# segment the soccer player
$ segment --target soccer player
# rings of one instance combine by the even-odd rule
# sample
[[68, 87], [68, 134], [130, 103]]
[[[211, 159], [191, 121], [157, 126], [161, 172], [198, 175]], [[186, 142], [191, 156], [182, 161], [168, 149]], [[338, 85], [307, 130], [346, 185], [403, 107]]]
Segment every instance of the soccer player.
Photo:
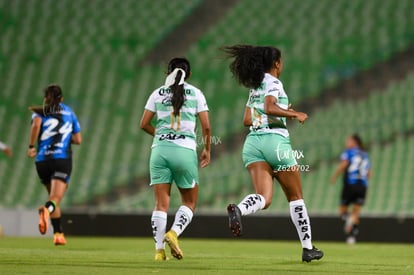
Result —
[[[170, 246], [172, 256], [178, 259], [183, 259], [183, 253], [178, 244], [178, 238], [191, 222], [198, 198], [198, 165], [196, 149], [196, 139], [195, 130], [197, 116], [201, 124], [204, 147], [200, 155], [200, 168], [206, 167], [210, 161], [210, 139], [211, 135], [208, 108], [205, 97], [200, 90], [185, 81], [191, 76], [190, 62], [184, 58], [173, 58], [168, 65], [168, 75], [163, 86], [156, 89], [150, 96], [146, 104], [140, 124], [141, 129], [154, 137], [152, 147], [149, 166], [151, 182], [155, 196], [155, 207], [151, 219], [156, 252], [155, 260], [166, 260], [165, 247], [165, 242]], [[174, 180], [181, 195], [182, 204], [176, 213], [174, 222], [170, 230], [166, 234], [167, 214], [169, 208], [171, 187]], [[156, 114], [156, 123], [155, 128], [150, 122]]]
[[63, 198], [69, 182], [72, 168], [72, 157], [71, 144], [81, 144], [82, 139], [80, 131], [80, 126], [77, 117], [70, 107], [62, 103], [63, 99], [63, 94], [60, 86], [53, 84], [46, 87], [44, 91], [44, 99], [43, 106], [33, 106], [28, 108], [33, 112], [29, 141], [29, 148], [27, 153], [30, 158], [36, 158], [36, 166], [37, 172], [42, 183], [45, 186], [49, 196], [47, 201], [44, 205], [39, 207], [39, 230], [41, 234], [45, 234], [48, 230], [50, 217], [53, 228], [55, 245], [65, 245], [66, 243], [61, 223], [61, 213], [60, 204]]
[[250, 90], [244, 114], [243, 123], [250, 128], [250, 132], [247, 136], [244, 145], [242, 155], [244, 164], [249, 173], [255, 192], [246, 196], [239, 204], [229, 204], [227, 208], [230, 228], [234, 236], [240, 236], [242, 232], [242, 216], [249, 215], [270, 206], [273, 194], [273, 180], [275, 176], [282, 188], [290, 205], [290, 214], [292, 221], [296, 228], [302, 245], [302, 261], [310, 262], [315, 259], [320, 260], [323, 256], [323, 252], [312, 245], [310, 221], [302, 194], [301, 180], [298, 169], [297, 163], [293, 155], [289, 137], [289, 133], [286, 127], [286, 118], [296, 119], [303, 124], [307, 118], [307, 114], [291, 109], [282, 83], [279, 79], [283, 66], [280, 50], [274, 47], [268, 47], [244, 45], [236, 45], [222, 48], [228, 57], [233, 58], [230, 69], [238, 82]]
[[[364, 149], [362, 140], [359, 135], [353, 134], [346, 138], [345, 145], [346, 149], [341, 155], [340, 160], [341, 160], [336, 170], [330, 180], [331, 184], [335, 183], [339, 175], [343, 174], [343, 186], [340, 199], [339, 213], [341, 218], [345, 221], [344, 231], [347, 237], [347, 243], [352, 244], [356, 243], [356, 238], [359, 232], [360, 214], [361, 209], [364, 204], [366, 196], [368, 181], [371, 174], [371, 166], [369, 157], [367, 153]], [[349, 205], [352, 205], [352, 209], [350, 215], [348, 212]]]
[[0, 150], [2, 151], [7, 155], [5, 156], [11, 157], [12, 155], [12, 151], [9, 146], [8, 146], [4, 143], [0, 141]]

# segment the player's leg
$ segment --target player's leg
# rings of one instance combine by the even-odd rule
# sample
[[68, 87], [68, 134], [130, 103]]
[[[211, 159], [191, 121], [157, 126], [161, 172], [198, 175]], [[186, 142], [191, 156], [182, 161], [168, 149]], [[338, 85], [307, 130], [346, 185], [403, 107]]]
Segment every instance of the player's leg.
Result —
[[249, 215], [266, 208], [271, 204], [273, 192], [273, 172], [270, 166], [266, 162], [260, 161], [262, 162], [256, 162], [250, 163], [247, 167], [255, 192], [246, 196], [240, 201], [238, 205], [234, 204], [230, 204], [227, 206], [227, 210], [229, 222], [229, 228], [234, 236], [240, 236], [243, 232], [242, 222], [241, 217], [245, 215]]
[[292, 168], [285, 171], [280, 171], [276, 173], [276, 177], [282, 188], [289, 202], [291, 219], [297, 230], [303, 249], [302, 260], [308, 262], [315, 259], [320, 260], [323, 256], [323, 252], [312, 245], [312, 239], [310, 219], [302, 196], [302, 189], [301, 180], [298, 169]]
[[156, 252], [155, 255], [155, 260], [166, 260], [167, 258], [165, 253], [165, 249], [164, 236], [166, 232], [167, 220], [167, 213], [169, 208], [170, 200], [171, 184], [167, 183], [165, 184], [154, 184], [153, 187], [155, 199], [155, 207], [152, 213], [151, 219], [151, 223], [155, 245]]
[[183, 259], [183, 251], [179, 248], [178, 238], [188, 226], [191, 222], [193, 217], [194, 210], [195, 210], [198, 197], [198, 185], [196, 185], [192, 188], [179, 188], [180, 194], [181, 194], [182, 204], [176, 212], [174, 221], [172, 226], [170, 230], [165, 234], [164, 239], [169, 246], [170, 247], [172, 256], [178, 259]]
[[264, 162], [255, 162], [248, 165], [247, 167], [251, 180], [253, 186], [256, 194], [251, 194], [246, 196], [238, 205], [241, 211], [241, 215], [248, 215], [269, 207], [272, 201], [273, 193], [273, 173], [272, 169], [268, 163]]
[[172, 256], [178, 259], [183, 259], [183, 253], [178, 244], [178, 238], [191, 222], [198, 198], [198, 184], [199, 180], [198, 175], [198, 163], [196, 151], [176, 146], [178, 147], [171, 148], [171, 158], [169, 163], [174, 181], [179, 189], [182, 203], [175, 215], [175, 219], [171, 228], [164, 236], [164, 240], [170, 247]]
[[54, 239], [54, 245], [66, 245], [66, 240], [64, 236], [61, 220], [61, 210], [60, 205], [65, 193], [67, 189], [67, 183], [61, 179], [56, 178], [51, 180], [50, 192], [48, 201], [46, 202], [45, 207], [50, 214], [51, 222], [53, 227]]
[[172, 174], [166, 162], [166, 154], [168, 154], [168, 148], [164, 146], [157, 146], [152, 149], [150, 159], [150, 167], [151, 186], [153, 187], [155, 202], [155, 206], [151, 218], [151, 224], [155, 246], [155, 260], [166, 260], [165, 249], [164, 236], [166, 232], [167, 220], [167, 214], [169, 207], [172, 178]]
[[[245, 141], [243, 148], [242, 156], [244, 164], [248, 171], [255, 191], [255, 193], [245, 196], [238, 205], [232, 203], [227, 206], [227, 210], [229, 222], [229, 227], [234, 236], [240, 236], [243, 230], [242, 227], [241, 216], [251, 214], [270, 205], [272, 199], [273, 187], [273, 181], [272, 174], [269, 175], [269, 170], [271, 170], [264, 157], [262, 147], [266, 145], [266, 141], [262, 137], [255, 135], [248, 135]], [[271, 150], [271, 148], [264, 148], [267, 150]]]
[[[345, 206], [347, 215], [345, 220], [344, 231], [347, 238], [346, 241], [349, 244], [354, 244], [356, 241], [356, 237], [359, 232], [359, 216], [360, 210], [365, 200], [366, 188], [361, 184], [346, 184], [341, 196], [341, 203], [343, 206], [343, 212], [345, 212]], [[350, 204], [352, 204], [352, 208], [349, 214], [347, 209]]]
[[179, 208], [176, 213], [174, 222], [171, 228], [179, 237], [191, 221], [195, 210], [198, 198], [198, 185], [196, 185], [192, 188], [186, 188], [188, 189], [179, 188], [181, 196], [182, 204]]

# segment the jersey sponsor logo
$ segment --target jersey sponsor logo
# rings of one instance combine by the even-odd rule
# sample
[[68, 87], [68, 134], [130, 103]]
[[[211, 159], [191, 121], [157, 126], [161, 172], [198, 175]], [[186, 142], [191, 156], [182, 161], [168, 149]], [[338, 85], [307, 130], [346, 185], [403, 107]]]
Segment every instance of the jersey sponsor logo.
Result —
[[[159, 95], [161, 96], [168, 95], [172, 93], [171, 88], [160, 88], [158, 92]], [[191, 89], [186, 89], [184, 90], [186, 95], [190, 95], [191, 93]]]
[[49, 155], [62, 154], [63, 152], [63, 150], [61, 149], [57, 149], [55, 150], [48, 150], [44, 151], [43, 155], [44, 154], [45, 155]]
[[273, 88], [267, 91], [268, 94], [272, 92], [277, 92], [280, 90], [277, 88]]
[[169, 133], [167, 134], [161, 134], [159, 138], [159, 140], [172, 140], [185, 139], [185, 136], [183, 134], [177, 135], [179, 134]]

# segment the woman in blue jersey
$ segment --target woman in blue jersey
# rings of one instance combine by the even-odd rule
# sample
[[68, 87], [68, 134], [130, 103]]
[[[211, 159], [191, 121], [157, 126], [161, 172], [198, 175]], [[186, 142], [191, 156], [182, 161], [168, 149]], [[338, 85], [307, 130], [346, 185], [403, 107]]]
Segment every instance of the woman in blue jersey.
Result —
[[[355, 243], [359, 230], [358, 226], [360, 222], [359, 219], [361, 207], [364, 206], [368, 182], [371, 172], [371, 166], [369, 157], [367, 153], [363, 148], [362, 140], [359, 135], [353, 134], [346, 138], [345, 145], [346, 149], [340, 156], [341, 161], [331, 178], [330, 183], [334, 184], [339, 176], [343, 173], [343, 185], [340, 202], [339, 211], [340, 216], [345, 222], [344, 231], [347, 237], [347, 242], [351, 244]], [[352, 204], [353, 206], [350, 214], [348, 214], [348, 208]]]
[[[150, 161], [150, 175], [155, 197], [155, 207], [151, 219], [156, 252], [154, 260], [167, 260], [164, 242], [170, 246], [172, 256], [178, 259], [183, 259], [183, 253], [178, 244], [178, 237], [191, 222], [198, 198], [198, 166], [205, 167], [210, 163], [210, 127], [207, 104], [203, 93], [197, 88], [185, 82], [191, 76], [190, 63], [185, 58], [173, 58], [168, 65], [168, 75], [164, 85], [158, 88], [152, 93], [147, 101], [140, 125], [143, 130], [154, 137], [152, 147]], [[173, 181], [175, 182], [181, 195], [182, 204], [176, 213], [174, 222], [170, 230], [166, 234], [167, 214], [169, 208], [171, 187]], [[195, 131], [197, 116], [200, 122], [204, 144], [200, 157], [200, 163], [198, 164], [196, 149], [196, 138]], [[156, 126], [151, 125], [151, 120], [156, 115]]]
[[33, 113], [29, 141], [28, 157], [32, 158], [36, 158], [36, 166], [37, 172], [42, 183], [46, 188], [49, 195], [47, 202], [39, 208], [39, 230], [41, 234], [45, 234], [48, 230], [50, 217], [53, 228], [55, 245], [65, 245], [66, 243], [61, 223], [61, 213], [60, 204], [63, 198], [69, 182], [72, 168], [72, 157], [71, 144], [81, 144], [82, 139], [80, 131], [80, 126], [77, 117], [70, 107], [62, 103], [63, 98], [63, 94], [60, 86], [52, 84], [46, 87], [44, 91], [44, 101], [43, 106], [34, 106], [29, 108]]
[[250, 127], [250, 132], [245, 141], [242, 154], [244, 163], [249, 173], [255, 192], [246, 196], [239, 204], [229, 204], [227, 208], [229, 219], [229, 226], [234, 236], [242, 235], [242, 222], [241, 217], [269, 207], [273, 196], [273, 180], [275, 176], [282, 188], [290, 205], [290, 212], [291, 218], [297, 230], [302, 246], [302, 260], [308, 262], [315, 259], [323, 258], [323, 252], [313, 246], [311, 239], [311, 229], [310, 222], [302, 195], [301, 179], [290, 143], [288, 130], [286, 128], [286, 118], [297, 119], [302, 125], [307, 118], [307, 114], [291, 109], [281, 81], [279, 79], [283, 66], [280, 50], [274, 47], [267, 47], [244, 45], [223, 47], [226, 54], [233, 60], [230, 66], [231, 71], [240, 84], [250, 89], [248, 101], [245, 109], [243, 122], [245, 126]]

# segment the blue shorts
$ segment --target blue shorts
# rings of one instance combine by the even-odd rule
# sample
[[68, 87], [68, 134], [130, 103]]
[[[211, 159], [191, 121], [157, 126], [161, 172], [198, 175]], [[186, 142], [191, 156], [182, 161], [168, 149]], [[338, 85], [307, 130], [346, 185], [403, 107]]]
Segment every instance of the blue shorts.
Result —
[[278, 134], [270, 133], [257, 133], [251, 132], [246, 138], [243, 148], [242, 156], [245, 167], [255, 162], [267, 162], [272, 168], [275, 171], [285, 170], [290, 167], [297, 165], [293, 150], [292, 150], [289, 138], [283, 136]]
[[172, 184], [173, 180], [179, 188], [184, 189], [192, 188], [199, 183], [198, 172], [198, 163], [196, 151], [171, 143], [166, 143], [164, 144], [158, 144], [152, 148], [150, 159], [150, 171], [151, 185], [165, 183]]

